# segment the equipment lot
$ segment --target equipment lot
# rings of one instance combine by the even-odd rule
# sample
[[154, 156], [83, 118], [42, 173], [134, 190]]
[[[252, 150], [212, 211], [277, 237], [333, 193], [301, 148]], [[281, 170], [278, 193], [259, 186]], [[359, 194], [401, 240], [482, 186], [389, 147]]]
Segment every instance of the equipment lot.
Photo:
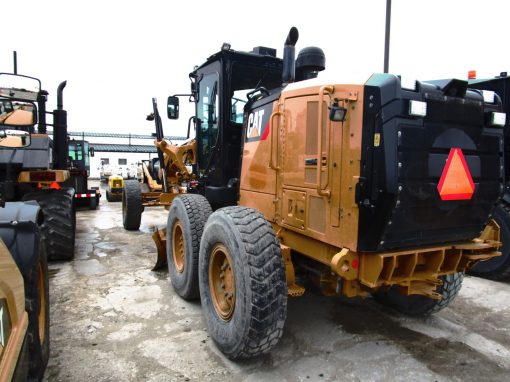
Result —
[[405, 380], [448, 381], [506, 381], [510, 372], [510, 283], [495, 282], [467, 276], [459, 296], [446, 310], [426, 319], [416, 319], [399, 315], [369, 299], [350, 300], [322, 296], [310, 289], [304, 297], [289, 299], [287, 321], [283, 337], [271, 353], [252, 360], [234, 363], [225, 358], [209, 339], [199, 301], [190, 304], [177, 296], [170, 285], [167, 272], [150, 271], [156, 259], [156, 249], [150, 234], [154, 225], [165, 226], [167, 212], [161, 208], [147, 209], [143, 215], [140, 231], [128, 232], [122, 228], [121, 203], [107, 203], [102, 189], [103, 197], [98, 211], [78, 210], [75, 261], [50, 263], [51, 337], [51, 353], [45, 380], [50, 381], [367, 381]]

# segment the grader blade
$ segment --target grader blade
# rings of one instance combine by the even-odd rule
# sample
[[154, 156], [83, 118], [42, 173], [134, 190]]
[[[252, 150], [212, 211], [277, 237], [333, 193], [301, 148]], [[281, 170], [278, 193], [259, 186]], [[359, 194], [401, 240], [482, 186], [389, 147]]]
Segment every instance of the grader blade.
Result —
[[167, 267], [166, 241], [166, 229], [162, 229], [160, 230], [156, 228], [152, 236], [157, 248], [157, 260], [152, 270], [154, 271], [164, 269]]

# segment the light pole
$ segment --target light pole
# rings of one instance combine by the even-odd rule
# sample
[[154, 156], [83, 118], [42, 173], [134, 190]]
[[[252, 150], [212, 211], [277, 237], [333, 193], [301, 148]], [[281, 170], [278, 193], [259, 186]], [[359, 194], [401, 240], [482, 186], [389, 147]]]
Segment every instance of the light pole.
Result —
[[390, 41], [390, 37], [391, 15], [391, 0], [387, 0], [386, 11], [386, 18], [385, 39], [384, 64], [384, 73], [388, 73], [389, 67], [389, 57]]

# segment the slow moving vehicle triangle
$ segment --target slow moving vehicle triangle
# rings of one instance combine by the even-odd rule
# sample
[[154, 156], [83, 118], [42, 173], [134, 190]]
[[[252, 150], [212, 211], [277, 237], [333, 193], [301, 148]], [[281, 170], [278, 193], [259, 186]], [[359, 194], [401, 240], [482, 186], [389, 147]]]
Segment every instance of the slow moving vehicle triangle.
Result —
[[462, 150], [459, 148], [451, 148], [447, 161], [442, 173], [439, 183], [437, 187], [441, 200], [468, 200], [472, 198], [475, 188], [472, 177], [464, 157]]

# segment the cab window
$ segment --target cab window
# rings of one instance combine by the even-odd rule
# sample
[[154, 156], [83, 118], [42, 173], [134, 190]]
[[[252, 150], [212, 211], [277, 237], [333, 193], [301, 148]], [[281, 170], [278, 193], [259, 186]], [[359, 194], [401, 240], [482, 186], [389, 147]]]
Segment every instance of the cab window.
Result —
[[201, 139], [199, 140], [200, 144], [198, 155], [199, 155], [200, 171], [205, 171], [207, 165], [208, 165], [213, 149], [217, 142], [218, 134], [218, 117], [219, 113], [218, 106], [219, 77], [217, 73], [213, 73], [204, 76], [199, 83], [199, 90], [197, 108], [197, 114], [199, 121]]

